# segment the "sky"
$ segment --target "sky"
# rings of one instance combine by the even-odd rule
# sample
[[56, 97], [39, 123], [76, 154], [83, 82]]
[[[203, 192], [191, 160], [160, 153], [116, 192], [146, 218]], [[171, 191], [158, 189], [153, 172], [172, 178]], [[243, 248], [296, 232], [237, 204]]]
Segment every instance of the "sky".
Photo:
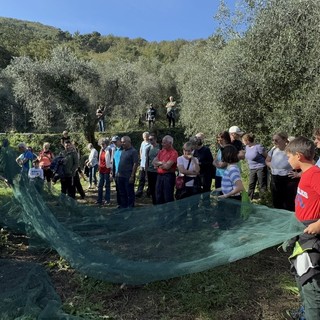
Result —
[[[133, 38], [142, 38], [148, 41], [157, 41], [183, 39], [188, 40], [205, 39], [212, 35], [218, 26], [214, 19], [220, 0], [96, 0], [11, 0], [1, 3], [0, 16], [3, 17], [42, 23], [71, 33], [80, 32], [80, 34], [90, 33], [96, 31], [103, 35], [110, 35]], [[233, 0], [228, 0], [227, 3], [233, 3]]]

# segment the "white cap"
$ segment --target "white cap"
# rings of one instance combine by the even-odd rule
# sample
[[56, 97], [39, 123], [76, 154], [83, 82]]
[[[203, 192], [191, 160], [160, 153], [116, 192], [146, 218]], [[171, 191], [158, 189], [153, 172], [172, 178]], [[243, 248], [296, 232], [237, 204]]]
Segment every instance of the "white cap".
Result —
[[245, 132], [241, 131], [239, 127], [237, 126], [233, 126], [229, 128], [229, 133], [235, 133], [241, 135]]

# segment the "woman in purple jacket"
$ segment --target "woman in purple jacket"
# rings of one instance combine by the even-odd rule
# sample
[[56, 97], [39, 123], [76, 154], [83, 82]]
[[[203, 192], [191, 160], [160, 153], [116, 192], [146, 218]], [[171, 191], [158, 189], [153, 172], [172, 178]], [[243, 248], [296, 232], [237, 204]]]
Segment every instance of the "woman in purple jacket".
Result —
[[260, 195], [266, 191], [267, 191], [267, 172], [268, 172], [265, 160], [267, 156], [267, 152], [263, 146], [254, 142], [255, 136], [251, 133], [243, 135], [242, 140], [245, 146], [245, 158], [248, 163], [250, 171], [249, 178], [248, 194], [251, 200], [253, 199], [254, 195], [255, 188], [258, 181]]

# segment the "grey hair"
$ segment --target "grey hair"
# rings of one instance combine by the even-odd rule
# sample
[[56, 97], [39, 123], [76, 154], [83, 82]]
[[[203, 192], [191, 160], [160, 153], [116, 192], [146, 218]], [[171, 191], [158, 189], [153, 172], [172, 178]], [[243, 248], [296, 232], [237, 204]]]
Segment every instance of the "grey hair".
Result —
[[22, 148], [26, 149], [27, 147], [25, 143], [23, 142], [22, 142], [18, 144], [18, 148]]
[[163, 141], [164, 140], [172, 144], [173, 144], [173, 140], [174, 141], [172, 136], [168, 135], [167, 135], [163, 137]]

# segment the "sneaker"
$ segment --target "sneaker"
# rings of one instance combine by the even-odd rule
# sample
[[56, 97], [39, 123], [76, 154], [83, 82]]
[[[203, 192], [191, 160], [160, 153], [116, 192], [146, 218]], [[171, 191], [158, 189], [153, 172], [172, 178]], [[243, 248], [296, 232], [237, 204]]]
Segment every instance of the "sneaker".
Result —
[[136, 192], [135, 197], [140, 198], [141, 198], [143, 193], [141, 192]]
[[287, 319], [302, 320], [306, 320], [305, 316], [304, 307], [302, 306], [297, 310], [287, 310], [286, 313]]
[[103, 201], [103, 205], [107, 206], [111, 205], [111, 202], [105, 201]]
[[98, 205], [102, 205], [103, 203], [99, 201], [96, 201], [95, 204]]

